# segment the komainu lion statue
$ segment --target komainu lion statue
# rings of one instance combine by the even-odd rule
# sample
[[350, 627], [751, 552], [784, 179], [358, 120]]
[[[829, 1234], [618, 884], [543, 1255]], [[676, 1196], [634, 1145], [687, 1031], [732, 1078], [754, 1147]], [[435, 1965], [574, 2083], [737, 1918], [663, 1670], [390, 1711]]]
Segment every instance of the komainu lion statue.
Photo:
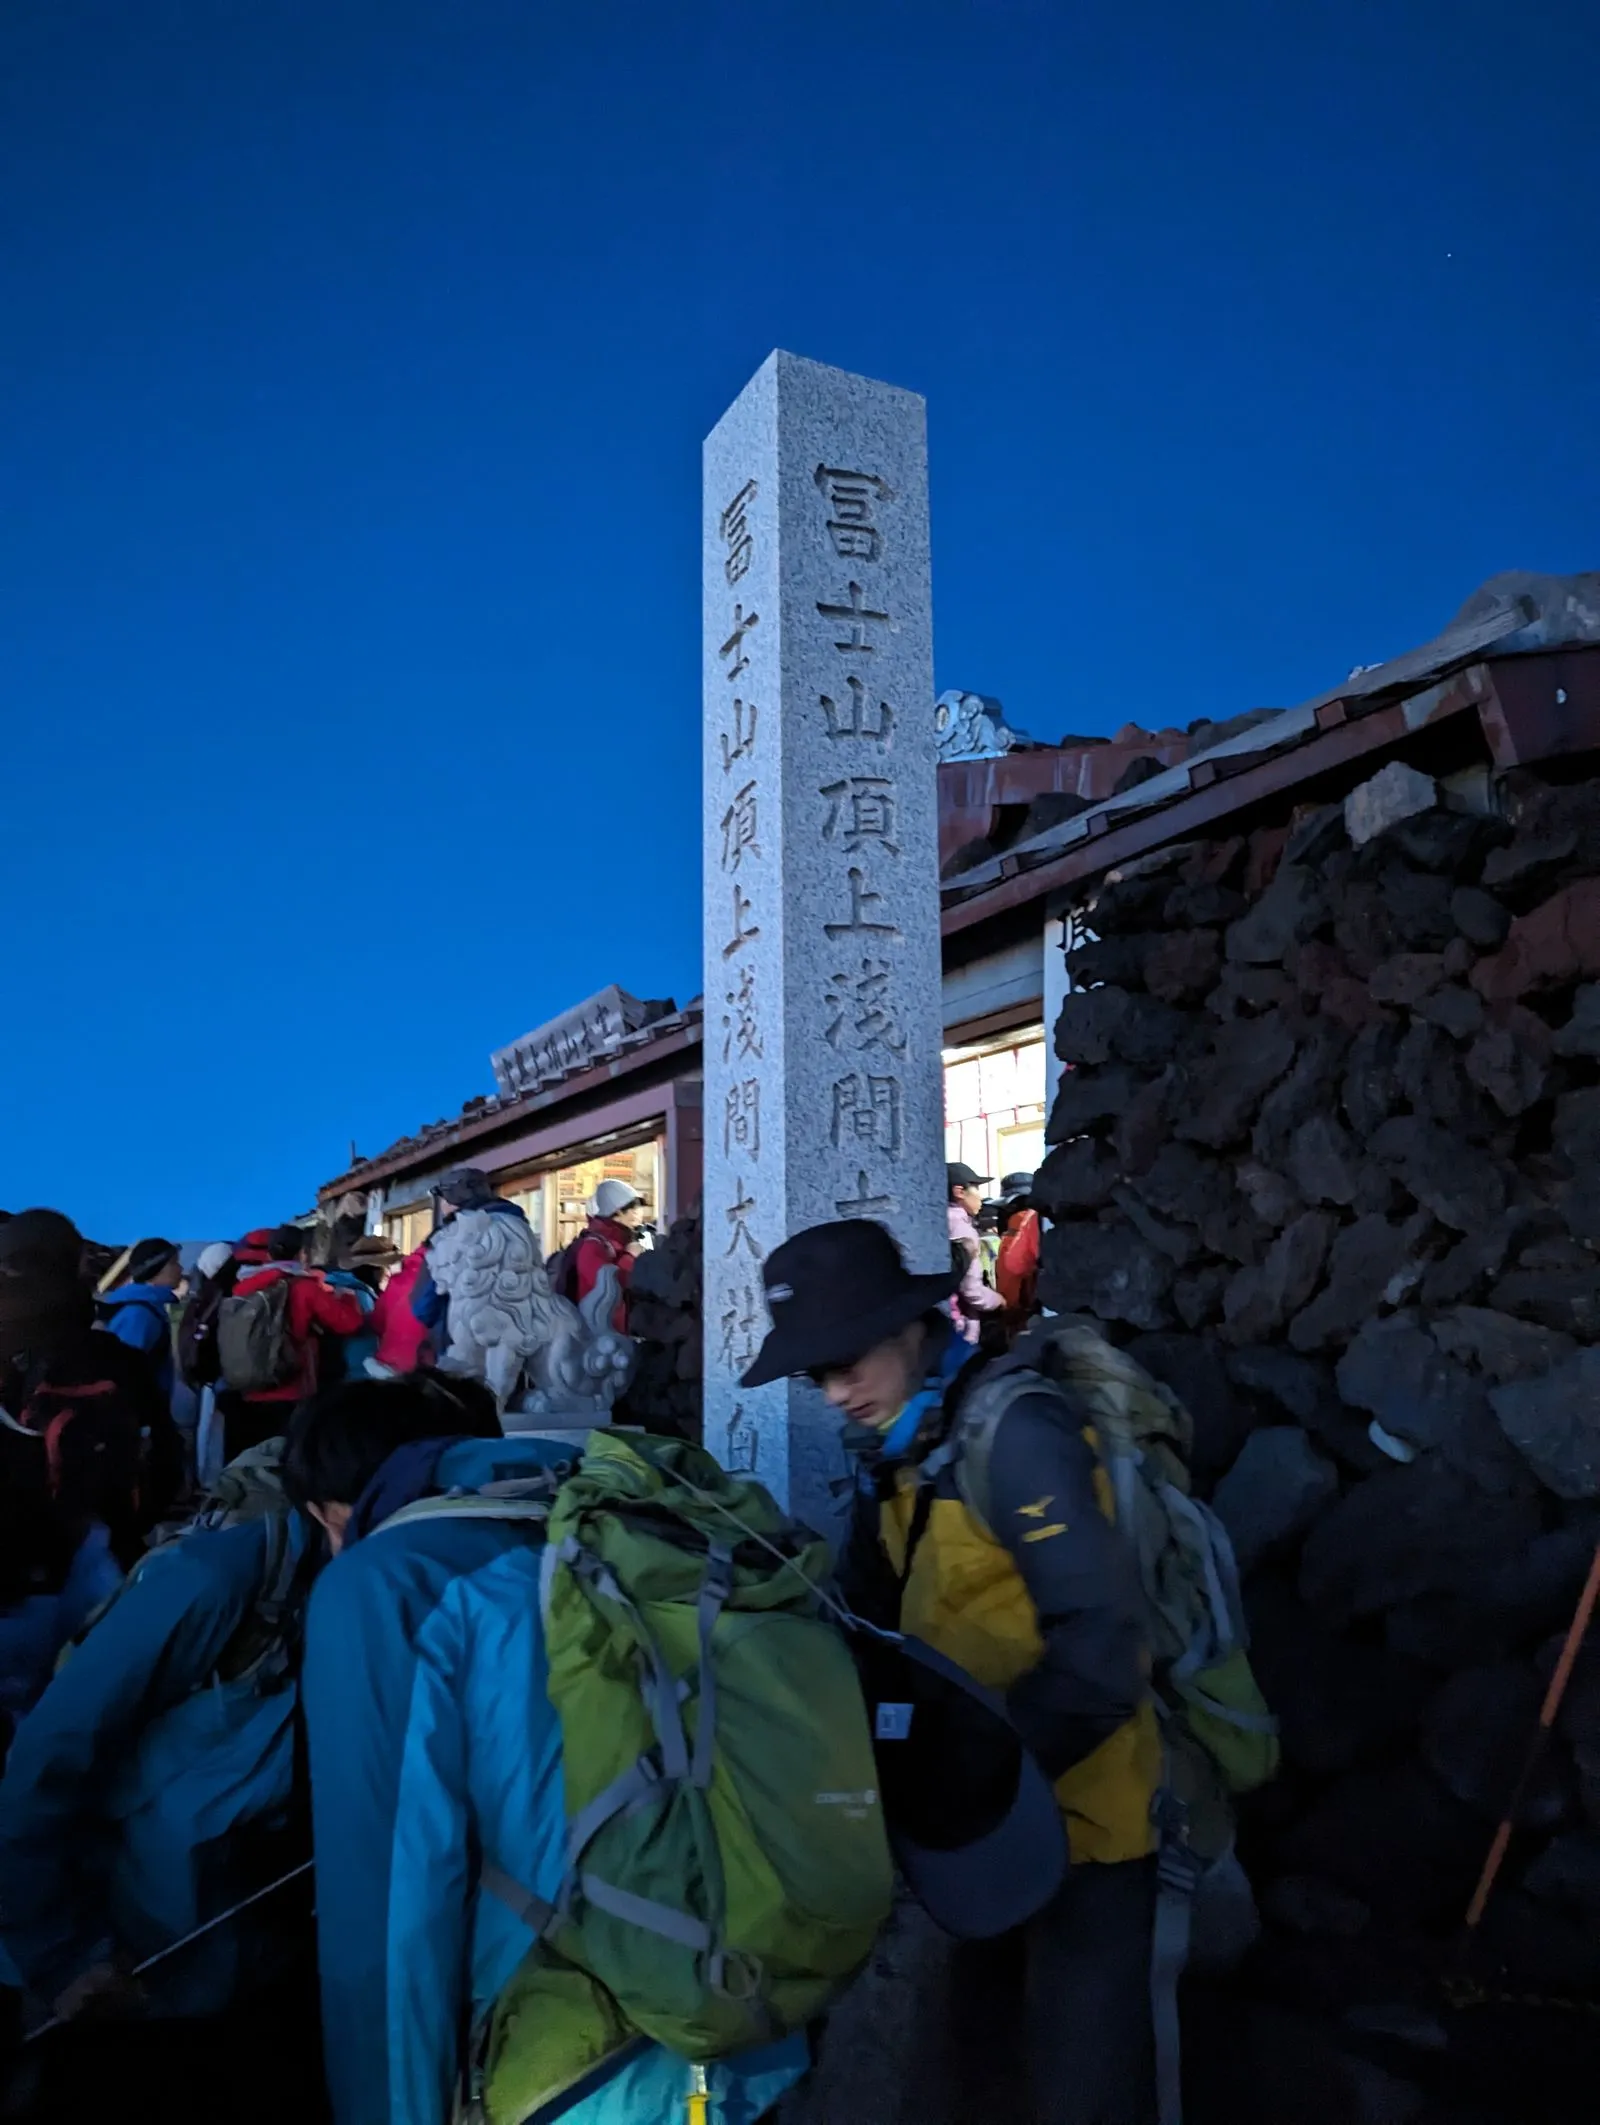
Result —
[[443, 1367], [485, 1380], [503, 1411], [525, 1418], [605, 1424], [631, 1373], [636, 1353], [632, 1340], [610, 1326], [621, 1288], [615, 1268], [606, 1266], [589, 1296], [578, 1306], [553, 1292], [537, 1240], [524, 1218], [466, 1208], [439, 1230], [428, 1249], [432, 1279], [449, 1301], [449, 1348]]

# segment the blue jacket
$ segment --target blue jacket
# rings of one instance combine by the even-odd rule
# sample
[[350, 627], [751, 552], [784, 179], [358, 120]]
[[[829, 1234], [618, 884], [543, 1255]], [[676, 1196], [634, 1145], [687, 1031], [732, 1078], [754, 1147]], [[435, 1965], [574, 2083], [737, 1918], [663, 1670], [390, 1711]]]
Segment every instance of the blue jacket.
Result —
[[[381, 1525], [412, 1496], [524, 1474], [570, 1455], [570, 1446], [527, 1438], [450, 1442], [436, 1460], [403, 1449], [416, 1481], [380, 1484], [379, 1510], [357, 1515], [372, 1525], [325, 1570], [311, 1601], [303, 1684], [313, 1793], [320, 1962], [329, 2083], [336, 2125], [437, 2125], [450, 2114], [464, 2020], [481, 2018], [532, 1947], [534, 1936], [506, 1907], [476, 1888], [479, 1864], [490, 1859], [542, 1897], [555, 1896], [564, 1870], [565, 1815], [559, 1722], [549, 1702], [538, 1581], [542, 1544], [527, 1528], [484, 1519]], [[685, 2116], [690, 2068], [657, 2045], [627, 2055], [604, 2084], [559, 2113], [571, 2125], [656, 2125]], [[750, 2125], [805, 2069], [805, 2043], [799, 2038], [707, 2068], [715, 2125]]]
[[50, 1680], [62, 1648], [85, 1627], [91, 1615], [116, 1592], [124, 1577], [110, 1546], [109, 1530], [99, 1521], [91, 1522], [73, 1557], [59, 1592], [35, 1594], [0, 1608], [0, 1762], [14, 1724], [37, 1701]]
[[163, 1393], [170, 1399], [175, 1379], [171, 1329], [174, 1293], [166, 1287], [132, 1283], [117, 1288], [100, 1301], [100, 1312], [110, 1333], [131, 1347], [148, 1353], [164, 1349], [156, 1374]]
[[[345, 1379], [358, 1379], [366, 1377], [366, 1359], [376, 1356], [379, 1339], [375, 1333], [362, 1333], [341, 1338]], [[323, 1272], [327, 1281], [337, 1288], [355, 1293], [363, 1308], [364, 1313], [370, 1317], [376, 1305], [376, 1294], [360, 1277], [349, 1271], [331, 1269]]]
[[[279, 1850], [257, 1854], [265, 1873], [242, 1873], [238, 1833], [247, 1823], [263, 1833], [286, 1825], [293, 1787], [293, 1686], [217, 1679], [218, 1660], [262, 1593], [270, 1553], [267, 1521], [259, 1520], [185, 1539], [148, 1556], [19, 1725], [0, 1787], [0, 1942], [28, 1988], [49, 2000], [113, 1943], [141, 1959], [172, 1943], [290, 1864]], [[203, 1950], [173, 1959], [150, 1989], [156, 2011], [189, 2014], [216, 2011], [256, 1969], [262, 1935], [238, 1921], [208, 1937]], [[304, 1524], [290, 1518], [291, 1553], [304, 1557]]]

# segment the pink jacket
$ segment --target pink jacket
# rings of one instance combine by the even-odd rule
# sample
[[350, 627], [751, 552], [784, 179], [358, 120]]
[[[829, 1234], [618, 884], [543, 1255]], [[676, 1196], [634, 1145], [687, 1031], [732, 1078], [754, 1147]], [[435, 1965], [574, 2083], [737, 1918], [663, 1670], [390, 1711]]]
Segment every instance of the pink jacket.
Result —
[[969, 1342], [979, 1341], [978, 1315], [1003, 1308], [1005, 1301], [983, 1278], [981, 1242], [975, 1225], [969, 1213], [959, 1204], [951, 1202], [948, 1207], [949, 1235], [953, 1244], [961, 1249], [967, 1261], [956, 1297], [956, 1325]]

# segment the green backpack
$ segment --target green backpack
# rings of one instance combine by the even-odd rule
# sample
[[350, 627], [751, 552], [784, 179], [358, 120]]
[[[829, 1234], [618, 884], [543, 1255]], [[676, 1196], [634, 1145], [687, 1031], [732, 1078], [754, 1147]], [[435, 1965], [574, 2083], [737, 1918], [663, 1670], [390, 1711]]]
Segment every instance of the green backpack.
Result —
[[498, 2004], [476, 2088], [486, 2115], [516, 2118], [638, 2032], [690, 2060], [710, 2060], [774, 2038], [809, 2022], [863, 1963], [891, 1907], [892, 1871], [867, 1714], [852, 1655], [816, 1597], [831, 1572], [826, 1544], [788, 1519], [761, 1485], [731, 1475], [688, 1442], [595, 1431], [576, 1470], [542, 1503], [536, 1481], [418, 1503], [384, 1525], [453, 1514], [546, 1521], [542, 1587], [550, 1697], [562, 1723], [569, 1871], [553, 1906], [490, 1866], [483, 1883], [538, 1931], [542, 1940]]
[[1014, 1395], [1036, 1390], [1039, 1377], [1062, 1388], [1064, 1418], [1088, 1422], [1114, 1498], [1117, 1523], [1133, 1547], [1145, 1596], [1154, 1688], [1166, 1747], [1168, 1791], [1185, 1809], [1188, 1840], [1203, 1860], [1219, 1855], [1232, 1839], [1232, 1799], [1267, 1783], [1279, 1767], [1277, 1727], [1252, 1672], [1232, 1545], [1220, 1520], [1190, 1493], [1191, 1418], [1174, 1395], [1085, 1322], [1064, 1319], [1035, 1329], [1016, 1348], [1009, 1362], [981, 1378], [964, 1404], [955, 1441], [957, 1482], [970, 1509], [988, 1525], [988, 1458], [995, 1428]]

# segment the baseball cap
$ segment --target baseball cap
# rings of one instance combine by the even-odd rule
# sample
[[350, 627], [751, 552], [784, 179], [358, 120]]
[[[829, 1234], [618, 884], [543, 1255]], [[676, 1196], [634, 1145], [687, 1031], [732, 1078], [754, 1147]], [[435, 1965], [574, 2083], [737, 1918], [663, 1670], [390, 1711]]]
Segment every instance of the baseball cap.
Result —
[[851, 1640], [871, 1721], [885, 1826], [899, 1869], [918, 1900], [942, 1929], [959, 1939], [987, 1939], [1009, 1931], [1037, 1915], [1057, 1895], [1068, 1869], [1068, 1847], [1062, 1815], [1046, 1774], [1021, 1740], [999, 1699], [938, 1650], [915, 1638], [858, 1634]]
[[993, 1177], [979, 1175], [971, 1166], [964, 1163], [947, 1163], [947, 1190], [953, 1190], [957, 1187], [981, 1188], [988, 1185]]

